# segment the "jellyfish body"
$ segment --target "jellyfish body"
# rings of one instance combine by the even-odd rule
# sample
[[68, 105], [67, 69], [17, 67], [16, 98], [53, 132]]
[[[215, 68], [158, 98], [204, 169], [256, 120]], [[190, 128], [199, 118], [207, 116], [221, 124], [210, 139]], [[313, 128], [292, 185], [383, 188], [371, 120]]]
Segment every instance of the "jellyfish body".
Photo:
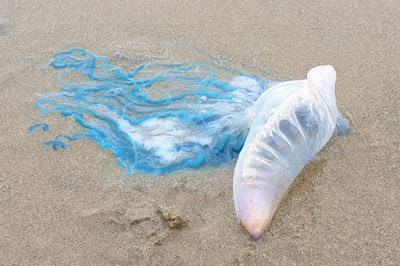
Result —
[[270, 222], [280, 201], [290, 185], [308, 162], [319, 152], [334, 134], [337, 122], [341, 125], [344, 121], [340, 116], [336, 105], [335, 88], [336, 72], [332, 66], [320, 66], [310, 70], [306, 80], [284, 82], [272, 87], [263, 93], [253, 106], [248, 110], [253, 118], [248, 136], [242, 150], [239, 155], [234, 174], [233, 189], [235, 208], [238, 217], [246, 229], [251, 235], [253, 240], [257, 241]]
[[[346, 133], [349, 123], [339, 115], [336, 105], [334, 84], [336, 76], [333, 66], [318, 67], [310, 70], [306, 80], [279, 83], [209, 62], [164, 63], [152, 62], [137, 65], [130, 71], [113, 66], [108, 58], [95, 55], [83, 49], [73, 49], [55, 54], [50, 66], [60, 70], [61, 91], [40, 95], [35, 105], [41, 112], [41, 119], [51, 112], [74, 117], [82, 130], [71, 134], [60, 134], [45, 144], [56, 150], [69, 147], [65, 142], [86, 138], [96, 141], [101, 148], [112, 150], [121, 166], [131, 173], [138, 171], [154, 174], [168, 173], [187, 167], [196, 168], [206, 164], [217, 165], [239, 155], [234, 174], [234, 202], [237, 215], [254, 240], [258, 239], [270, 222], [284, 193], [309, 160], [325, 145], [331, 136]], [[39, 123], [29, 128], [30, 133], [40, 128], [49, 132], [48, 123]], [[69, 74], [75, 74], [75, 80], [85, 79], [85, 82], [68, 81]], [[222, 78], [221, 74], [229, 74], [230, 78]]]

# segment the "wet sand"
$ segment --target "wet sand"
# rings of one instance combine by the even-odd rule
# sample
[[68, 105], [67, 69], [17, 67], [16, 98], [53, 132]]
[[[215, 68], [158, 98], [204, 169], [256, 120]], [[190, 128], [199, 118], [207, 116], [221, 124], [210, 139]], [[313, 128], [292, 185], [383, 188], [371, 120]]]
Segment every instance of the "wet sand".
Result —
[[[3, 265], [357, 265], [397, 265], [400, 260], [400, 74], [400, 1], [330, 1], [324, 4], [313, 1], [215, 1], [60, 1], [16, 1], [6, 0], [1, 3], [0, 16], [0, 260]], [[85, 48], [99, 55], [112, 56], [116, 49], [130, 55], [163, 57], [171, 43], [190, 42], [234, 65], [261, 66], [292, 78], [303, 79], [309, 68], [321, 64], [332, 64], [337, 70], [337, 100], [339, 108], [351, 122], [351, 133], [330, 142], [302, 172], [279, 207], [271, 226], [258, 243], [252, 243], [235, 216], [232, 198], [233, 161], [218, 168], [207, 167], [201, 170], [190, 170], [159, 177], [140, 174], [128, 175], [117, 165], [111, 152], [100, 149], [93, 141], [81, 140], [73, 143], [67, 151], [55, 152], [42, 144], [51, 136], [41, 133], [29, 136], [27, 130], [37, 112], [34, 106], [35, 94], [59, 90], [55, 69], [41, 69], [57, 52], [74, 47]], [[71, 130], [75, 125], [67, 119], [54, 116], [50, 118], [54, 132]], [[168, 61], [196, 59], [196, 54], [180, 49], [175, 54], [168, 54]]]

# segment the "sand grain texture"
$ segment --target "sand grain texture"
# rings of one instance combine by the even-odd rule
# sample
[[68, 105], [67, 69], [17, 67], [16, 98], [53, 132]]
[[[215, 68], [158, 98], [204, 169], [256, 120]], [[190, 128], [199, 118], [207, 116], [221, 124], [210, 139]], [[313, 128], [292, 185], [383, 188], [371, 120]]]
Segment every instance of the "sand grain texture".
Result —
[[[42, 1], [2, 0], [0, 11], [0, 261], [5, 265], [298, 265], [398, 265], [400, 258], [400, 74], [400, 2], [396, 0], [380, 1], [359, 0], [317, 1], [121, 1]], [[266, 67], [280, 74], [303, 79], [309, 68], [321, 64], [332, 64], [338, 70], [337, 99], [339, 107], [352, 123], [352, 134], [332, 140], [300, 176], [279, 208], [270, 229], [257, 244], [251, 243], [235, 217], [232, 198], [233, 162], [223, 167], [183, 172], [157, 178], [140, 174], [130, 176], [118, 167], [112, 154], [88, 140], [76, 141], [67, 151], [55, 152], [42, 144], [52, 135], [40, 133], [28, 137], [27, 130], [38, 111], [34, 108], [35, 93], [47, 93], [58, 89], [55, 69], [41, 69], [56, 52], [74, 47], [86, 48], [97, 54], [111, 56], [117, 50], [129, 55], [164, 57], [169, 46], [180, 41], [191, 42], [237, 66], [242, 64]], [[172, 230], [157, 212], [158, 206], [164, 206], [172, 213], [190, 221], [189, 226]], [[52, 132], [72, 131], [75, 125], [67, 119], [51, 115]], [[196, 55], [177, 48], [176, 53], [166, 58], [176, 61], [196, 59]]]

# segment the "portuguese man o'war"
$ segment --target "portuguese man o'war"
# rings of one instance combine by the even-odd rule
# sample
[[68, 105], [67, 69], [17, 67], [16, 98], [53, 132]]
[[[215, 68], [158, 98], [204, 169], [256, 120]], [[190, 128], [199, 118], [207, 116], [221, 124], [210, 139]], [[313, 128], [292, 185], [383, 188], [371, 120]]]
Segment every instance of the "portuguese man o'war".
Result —
[[[139, 171], [155, 174], [166, 174], [186, 167], [197, 168], [206, 164], [217, 165], [239, 155], [234, 174], [234, 202], [237, 215], [254, 240], [258, 239], [272, 219], [279, 202], [287, 189], [306, 164], [331, 138], [348, 130], [348, 122], [340, 116], [336, 104], [334, 87], [337, 74], [331, 66], [316, 67], [310, 70], [306, 80], [279, 82], [205, 61], [174, 63], [149, 62], [138, 65], [128, 71], [113, 65], [109, 58], [95, 55], [83, 49], [73, 49], [55, 54], [50, 66], [62, 70], [58, 77], [62, 83], [61, 91], [40, 95], [35, 105], [41, 112], [39, 118], [43, 119], [49, 112], [73, 117], [83, 130], [70, 134], [60, 134], [45, 144], [56, 150], [68, 148], [67, 142], [87, 137], [97, 142], [101, 148], [112, 150], [121, 166], [131, 173]], [[29, 134], [37, 130], [49, 131], [48, 123], [39, 123], [30, 127]], [[70, 74], [76, 80], [86, 80], [83, 82], [67, 81]]]
[[253, 106], [249, 108], [249, 116], [253, 117], [249, 133], [243, 148], [239, 155], [235, 169], [233, 182], [235, 210], [240, 221], [251, 235], [253, 240], [257, 241], [270, 222], [282, 197], [288, 188], [307, 163], [322, 149], [332, 136], [345, 132], [348, 128], [348, 122], [340, 116], [336, 103], [335, 90], [336, 72], [332, 66], [318, 66], [309, 71], [306, 80], [301, 80], [284, 82], [272, 87], [262, 94]]
[[[187, 167], [196, 168], [205, 164], [216, 165], [231, 159], [241, 150], [248, 132], [248, 126], [246, 114], [247, 110], [268, 87], [275, 82], [263, 79], [255, 75], [224, 67], [215, 63], [202, 61], [178, 63], [163, 63], [149, 62], [138, 65], [132, 70], [126, 71], [111, 64], [110, 58], [95, 55], [83, 49], [73, 49], [55, 54], [50, 66], [62, 70], [59, 77], [62, 83], [61, 91], [39, 96], [36, 106], [41, 112], [41, 120], [49, 113], [59, 113], [64, 116], [72, 116], [83, 129], [71, 135], [61, 134], [45, 144], [56, 149], [65, 149], [69, 146], [66, 142], [86, 137], [95, 140], [101, 148], [111, 149], [118, 159], [119, 164], [129, 172], [139, 171], [155, 174], [164, 174]], [[41, 127], [48, 130], [48, 124], [42, 123], [30, 127], [30, 132]], [[67, 79], [72, 75], [77, 80], [85, 79], [85, 82], [72, 82]], [[229, 81], [221, 76], [232, 76]]]

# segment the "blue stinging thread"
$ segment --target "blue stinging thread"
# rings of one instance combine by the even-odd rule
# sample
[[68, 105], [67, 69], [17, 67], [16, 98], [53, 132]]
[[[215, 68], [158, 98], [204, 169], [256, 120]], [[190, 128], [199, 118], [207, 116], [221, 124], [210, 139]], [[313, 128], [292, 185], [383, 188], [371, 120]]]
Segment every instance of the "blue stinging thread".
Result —
[[[225, 67], [216, 63], [202, 61], [175, 63], [149, 62], [141, 64], [128, 71], [112, 65], [109, 58], [95, 55], [83, 49], [72, 49], [55, 54], [50, 66], [62, 70], [58, 77], [62, 83], [61, 91], [39, 96], [35, 105], [41, 112], [40, 118], [44, 118], [50, 112], [72, 117], [84, 129], [71, 135], [59, 134], [55, 139], [44, 143], [54, 149], [67, 149], [68, 145], [62, 140], [71, 141], [83, 138], [95, 140], [102, 149], [111, 149], [118, 159], [118, 163], [130, 173], [137, 170], [154, 174], [168, 173], [187, 167], [196, 168], [205, 164], [217, 165], [234, 157], [241, 149], [247, 135], [248, 126], [245, 113], [262, 92], [269, 87], [270, 82], [254, 75]], [[86, 82], [69, 82], [66, 77], [70, 74], [78, 75]], [[45, 132], [50, 128], [46, 123], [30, 126], [30, 133], [41, 127]], [[152, 97], [152, 92], [162, 97]], [[229, 79], [222, 77], [230, 75]]]
[[39, 124], [35, 124], [30, 127], [29, 128], [28, 132], [30, 133], [28, 134], [31, 134], [37, 130], [38, 128], [42, 128], [43, 131], [49, 131], [49, 125], [46, 123], [37, 123]]

